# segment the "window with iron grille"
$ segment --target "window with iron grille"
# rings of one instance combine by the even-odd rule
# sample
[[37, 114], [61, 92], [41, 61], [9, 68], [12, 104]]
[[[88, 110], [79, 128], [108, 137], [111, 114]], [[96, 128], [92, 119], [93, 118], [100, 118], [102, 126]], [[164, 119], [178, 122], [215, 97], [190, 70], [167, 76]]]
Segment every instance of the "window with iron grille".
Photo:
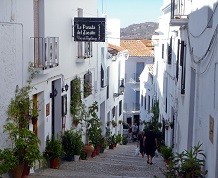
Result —
[[172, 62], [172, 36], [170, 39], [170, 44], [168, 46], [168, 64], [171, 64]]
[[84, 98], [85, 98], [92, 94], [92, 74], [93, 73], [89, 72], [85, 74], [84, 77]]
[[185, 94], [185, 76], [186, 72], [185, 69], [186, 71], [185, 65], [186, 67], [185, 54], [185, 46], [186, 46], [184, 42], [185, 41], [181, 41], [181, 45], [180, 58], [180, 66], [182, 67], [181, 76], [181, 94]]
[[119, 117], [122, 113], [122, 101], [123, 100], [119, 101]]
[[180, 47], [180, 39], [178, 39], [177, 50], [177, 56], [176, 69], [176, 78], [178, 82], [179, 68], [179, 61]]

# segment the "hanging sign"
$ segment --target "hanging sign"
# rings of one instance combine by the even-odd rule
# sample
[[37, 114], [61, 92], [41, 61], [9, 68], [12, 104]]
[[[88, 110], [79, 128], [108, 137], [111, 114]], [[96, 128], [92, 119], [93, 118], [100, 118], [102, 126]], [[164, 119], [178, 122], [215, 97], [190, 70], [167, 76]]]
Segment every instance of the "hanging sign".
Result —
[[98, 42], [105, 42], [105, 18], [90, 18], [76, 17], [78, 18], [74, 18], [74, 41], [81, 41]]

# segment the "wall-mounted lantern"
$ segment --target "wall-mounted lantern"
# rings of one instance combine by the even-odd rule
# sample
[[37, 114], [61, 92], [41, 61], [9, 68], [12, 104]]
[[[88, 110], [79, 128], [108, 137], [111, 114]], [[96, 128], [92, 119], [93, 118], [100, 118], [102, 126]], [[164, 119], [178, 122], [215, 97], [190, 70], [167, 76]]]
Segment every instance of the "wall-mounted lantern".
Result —
[[62, 92], [66, 91], [67, 92], [69, 88], [69, 85], [67, 84], [62, 88]]
[[120, 95], [123, 95], [125, 87], [124, 86], [123, 82], [122, 82], [119, 88], [119, 92], [117, 93], [113, 93], [115, 94], [112, 96], [117, 97]]

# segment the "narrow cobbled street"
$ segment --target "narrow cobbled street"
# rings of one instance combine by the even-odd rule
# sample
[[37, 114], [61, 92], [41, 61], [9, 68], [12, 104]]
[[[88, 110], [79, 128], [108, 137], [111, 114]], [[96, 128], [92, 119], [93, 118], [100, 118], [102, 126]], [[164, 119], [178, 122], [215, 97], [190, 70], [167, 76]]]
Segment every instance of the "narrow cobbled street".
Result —
[[135, 156], [136, 143], [129, 143], [126, 145], [119, 145], [112, 150], [106, 149], [104, 153], [101, 153], [95, 157], [91, 158], [87, 160], [81, 160], [77, 162], [74, 161], [70, 162], [66, 162], [64, 161], [61, 165], [59, 169], [53, 169], [47, 168], [36, 173], [28, 175], [31, 178], [50, 178], [48, 177], [57, 178], [62, 177], [67, 178], [65, 177], [82, 178], [140, 178], [154, 178], [155, 176], [159, 178], [163, 178], [164, 177], [160, 171], [160, 167], [164, 168], [165, 164], [161, 156], [154, 157], [153, 161], [154, 165], [147, 164], [147, 160], [146, 157], [142, 158], [141, 155]]

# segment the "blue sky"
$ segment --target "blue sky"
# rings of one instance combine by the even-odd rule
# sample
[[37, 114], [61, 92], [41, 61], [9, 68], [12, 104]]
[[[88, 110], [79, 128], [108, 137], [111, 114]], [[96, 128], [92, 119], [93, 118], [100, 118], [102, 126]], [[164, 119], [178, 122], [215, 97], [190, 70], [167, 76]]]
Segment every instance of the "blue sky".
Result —
[[[158, 18], [161, 14], [160, 8], [163, 4], [163, 0], [98, 0], [99, 8], [98, 6], [99, 12], [99, 14], [102, 14], [102, 9], [103, 9], [103, 12], [107, 14], [108, 18], [115, 18], [120, 19], [120, 24], [121, 28], [126, 27], [132, 24], [135, 24], [147, 22], [158, 22]], [[103, 3], [103, 8], [102, 7], [102, 1]]]

